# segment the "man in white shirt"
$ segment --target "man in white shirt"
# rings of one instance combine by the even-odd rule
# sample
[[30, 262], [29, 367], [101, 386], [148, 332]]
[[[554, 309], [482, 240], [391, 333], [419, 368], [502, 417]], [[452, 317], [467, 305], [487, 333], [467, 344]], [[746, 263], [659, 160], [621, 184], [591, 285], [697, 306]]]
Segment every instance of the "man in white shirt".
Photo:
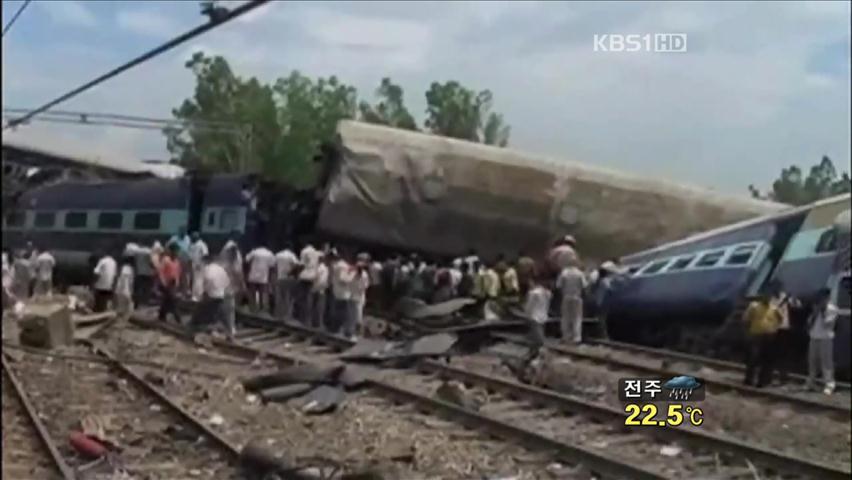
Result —
[[350, 284], [352, 300], [355, 304], [354, 309], [354, 318], [350, 320], [355, 324], [349, 329], [353, 332], [362, 332], [363, 326], [363, 316], [367, 293], [370, 286], [369, 265], [370, 257], [366, 254], [359, 254], [356, 264], [356, 272]]
[[821, 371], [825, 386], [824, 395], [830, 395], [834, 392], [835, 386], [833, 362], [834, 348], [834, 332], [835, 324], [838, 314], [838, 307], [831, 303], [831, 291], [827, 288], [823, 288], [819, 293], [808, 321], [808, 331], [810, 339], [808, 351], [808, 375], [805, 387], [809, 390], [813, 388], [818, 372]]
[[297, 297], [296, 301], [299, 306], [298, 311], [299, 320], [307, 326], [311, 323], [313, 315], [310, 304], [313, 285], [316, 278], [319, 261], [322, 253], [309, 243], [300, 251], [300, 262], [302, 269], [298, 276]]
[[299, 264], [299, 260], [290, 249], [288, 245], [275, 255], [276, 265], [275, 312], [276, 317], [281, 319], [288, 320], [292, 317], [295, 288], [295, 284], [296, 280], [293, 275], [295, 268]]
[[5, 309], [7, 305], [11, 304], [13, 300], [13, 296], [11, 292], [12, 280], [12, 268], [8, 252], [4, 250], [2, 253], [2, 277], [3, 299], [3, 308]]
[[564, 342], [571, 341], [578, 345], [582, 340], [583, 303], [582, 298], [583, 291], [586, 286], [586, 280], [584, 274], [577, 266], [577, 260], [570, 262], [568, 267], [562, 270], [557, 280], [556, 287], [560, 292], [561, 296], [561, 322], [562, 338]]
[[125, 254], [122, 258], [117, 279], [115, 283], [114, 295], [115, 305], [115, 309], [120, 318], [124, 318], [132, 312], [133, 308], [134, 276], [134, 270], [132, 266], [135, 262], [134, 256]]
[[30, 285], [33, 272], [33, 268], [24, 250], [17, 250], [15, 256], [11, 269], [12, 280], [11, 285], [11, 291], [16, 300], [23, 301], [29, 298]]
[[263, 311], [268, 308], [269, 300], [269, 291], [268, 284], [270, 272], [275, 265], [276, 261], [275, 256], [270, 250], [262, 246], [251, 251], [246, 257], [246, 262], [249, 266], [248, 283], [251, 307], [257, 310]]
[[55, 266], [56, 262], [53, 256], [47, 251], [43, 251], [37, 256], [35, 262], [36, 275], [35, 294], [38, 295], [51, 295], [53, 285], [52, 280], [53, 270]]
[[94, 270], [96, 277], [94, 288], [94, 312], [103, 312], [108, 307], [109, 303], [113, 296], [113, 289], [117, 273], [117, 265], [115, 260], [107, 254], [101, 256]]
[[333, 331], [346, 330], [350, 318], [354, 313], [350, 312], [351, 296], [350, 284], [354, 276], [354, 267], [349, 264], [344, 258], [340, 257], [334, 256], [330, 274], [330, 280], [332, 293], [334, 300], [333, 309]]
[[329, 329], [325, 322], [325, 314], [327, 307], [327, 292], [329, 288], [329, 267], [326, 261], [321, 261], [317, 268], [317, 274], [314, 281], [311, 296], [312, 294], [311, 309], [313, 314], [312, 321], [313, 328], [322, 328]]
[[551, 292], [535, 279], [531, 277], [530, 282], [530, 289], [527, 294], [524, 306], [524, 311], [526, 316], [530, 321], [529, 341], [532, 344], [525, 360], [530, 361], [538, 355], [541, 347], [545, 342], [544, 326], [548, 319], [548, 314], [552, 296]]
[[191, 297], [193, 301], [199, 301], [203, 293], [203, 277], [204, 263], [203, 258], [210, 254], [207, 244], [201, 238], [198, 232], [193, 232], [192, 237], [192, 242], [189, 248], [189, 259], [191, 267]]
[[233, 322], [234, 316], [228, 311], [230, 307], [226, 301], [231, 282], [228, 274], [223, 266], [212, 261], [212, 257], [208, 254], [203, 260], [202, 278], [203, 296], [197, 307], [190, 325], [193, 330], [205, 324], [221, 324], [226, 330], [227, 336], [232, 339], [237, 331]]

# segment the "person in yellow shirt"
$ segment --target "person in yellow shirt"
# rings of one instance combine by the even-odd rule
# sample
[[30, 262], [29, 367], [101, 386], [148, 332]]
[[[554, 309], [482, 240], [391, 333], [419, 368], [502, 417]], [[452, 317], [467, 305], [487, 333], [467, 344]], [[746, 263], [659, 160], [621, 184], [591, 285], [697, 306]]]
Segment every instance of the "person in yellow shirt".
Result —
[[744, 384], [762, 388], [770, 383], [773, 369], [772, 360], [772, 349], [775, 336], [782, 322], [782, 316], [780, 310], [773, 304], [771, 295], [764, 293], [750, 303], [743, 314], [743, 320], [745, 324], [747, 333], [746, 368]]

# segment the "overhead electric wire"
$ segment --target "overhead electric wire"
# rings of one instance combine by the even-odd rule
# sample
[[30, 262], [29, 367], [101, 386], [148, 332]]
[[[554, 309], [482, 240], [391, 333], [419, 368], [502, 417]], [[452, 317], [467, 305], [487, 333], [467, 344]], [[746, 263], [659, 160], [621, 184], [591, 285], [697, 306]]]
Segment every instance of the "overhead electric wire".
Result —
[[42, 106], [35, 109], [21, 117], [11, 121], [3, 128], [4, 130], [16, 126], [53, 107], [89, 89], [138, 65], [179, 45], [214, 28], [238, 17], [270, 1], [268, 0], [250, 0], [236, 8], [221, 15], [211, 17], [211, 21], [199, 26], [140, 56], [51, 101]]
[[33, 0], [25, 0], [4, 28], [3, 28], [1, 37], [5, 36], [5, 35], [14, 24], [23, 12], [31, 2]]
[[[117, 120], [82, 119], [78, 118], [53, 118], [45, 115], [32, 119], [36, 121], [51, 123], [70, 124], [89, 126], [107, 126], [145, 130], [151, 130], [161, 132], [164, 128], [173, 127], [178, 128], [186, 126], [179, 124], [169, 124], [161, 126], [150, 124], [142, 124]], [[211, 133], [238, 134], [244, 134], [243, 130], [234, 128], [222, 127], [198, 126], [193, 128], [199, 131]], [[4, 115], [5, 118], [11, 118], [7, 115]]]
[[[223, 120], [217, 120], [195, 119], [190, 120], [173, 118], [155, 118], [121, 114], [110, 113], [79, 111], [55, 110], [50, 110], [42, 113], [45, 115], [64, 116], [79, 118], [97, 118], [114, 120], [129, 121], [144, 123], [167, 124], [182, 124], [206, 126], [216, 126], [231, 127], [239, 125], [244, 125], [244, 122], [238, 122]], [[2, 109], [4, 113], [21, 115], [31, 113], [34, 109], [6, 107]]]

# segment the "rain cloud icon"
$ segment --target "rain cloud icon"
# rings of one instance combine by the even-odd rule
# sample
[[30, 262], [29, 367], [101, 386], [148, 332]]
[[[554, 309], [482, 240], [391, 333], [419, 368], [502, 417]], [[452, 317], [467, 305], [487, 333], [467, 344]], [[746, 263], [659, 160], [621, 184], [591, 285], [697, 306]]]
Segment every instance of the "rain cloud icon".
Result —
[[679, 376], [669, 379], [662, 387], [670, 391], [670, 398], [678, 400], [685, 400], [689, 398], [694, 390], [700, 387], [701, 383], [692, 376]]

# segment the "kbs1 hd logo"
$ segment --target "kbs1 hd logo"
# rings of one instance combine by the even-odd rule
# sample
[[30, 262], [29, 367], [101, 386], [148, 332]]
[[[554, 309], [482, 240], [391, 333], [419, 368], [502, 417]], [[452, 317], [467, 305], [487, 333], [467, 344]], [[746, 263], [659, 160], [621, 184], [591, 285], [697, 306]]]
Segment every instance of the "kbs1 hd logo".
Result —
[[620, 52], [683, 53], [687, 52], [687, 35], [682, 33], [657, 33], [653, 34], [594, 34], [594, 52]]

